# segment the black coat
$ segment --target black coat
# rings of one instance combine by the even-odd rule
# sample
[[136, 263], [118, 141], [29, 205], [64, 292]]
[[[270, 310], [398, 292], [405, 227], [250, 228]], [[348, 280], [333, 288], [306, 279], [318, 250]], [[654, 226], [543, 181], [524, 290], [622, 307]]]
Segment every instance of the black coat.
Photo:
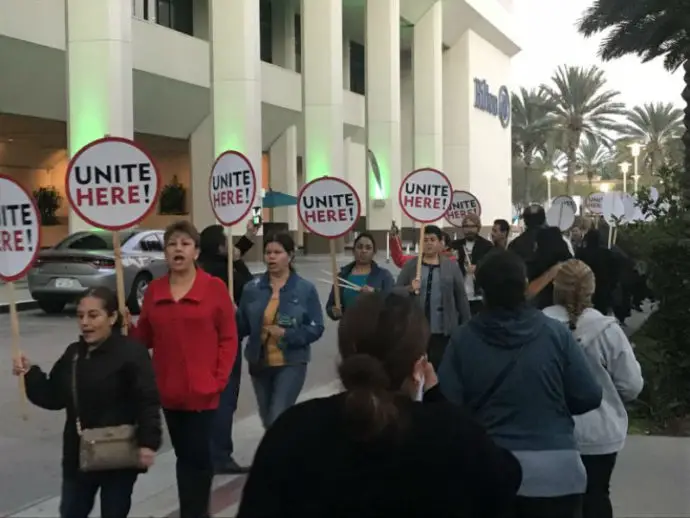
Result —
[[[201, 268], [212, 276], [220, 278], [227, 286], [229, 281], [228, 276], [228, 257], [217, 252], [219, 248], [219, 244], [205, 246], [202, 242], [201, 252], [198, 263]], [[233, 297], [235, 304], [239, 303], [244, 286], [254, 278], [243, 259], [233, 261]], [[253, 242], [243, 235], [235, 245], [242, 256], [253, 247]]]
[[72, 387], [73, 359], [77, 353], [77, 385], [78, 413], [83, 429], [132, 424], [137, 425], [137, 439], [139, 446], [158, 450], [162, 441], [162, 428], [159, 397], [149, 352], [141, 343], [116, 333], [91, 351], [83, 341], [71, 343], [47, 375], [37, 366], [32, 366], [25, 376], [27, 398], [35, 405], [48, 410], [66, 410], [67, 415], [63, 436], [63, 474], [68, 475], [77, 473], [79, 464], [79, 439], [76, 426], [76, 415]]

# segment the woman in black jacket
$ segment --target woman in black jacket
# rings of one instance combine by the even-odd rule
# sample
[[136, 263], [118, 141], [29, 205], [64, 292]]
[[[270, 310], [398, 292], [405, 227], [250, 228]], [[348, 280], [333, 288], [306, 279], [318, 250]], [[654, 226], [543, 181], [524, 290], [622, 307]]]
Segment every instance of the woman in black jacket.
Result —
[[[60, 518], [87, 518], [92, 510], [96, 493], [100, 490], [101, 514], [102, 518], [126, 518], [130, 510], [132, 491], [138, 475], [152, 465], [162, 440], [159, 398], [150, 357], [146, 348], [139, 343], [120, 334], [121, 320], [117, 310], [117, 299], [110, 289], [99, 287], [89, 291], [80, 300], [77, 311], [81, 335], [79, 341], [70, 344], [47, 375], [37, 366], [33, 365], [23, 356], [15, 359], [13, 369], [15, 375], [24, 375], [28, 400], [37, 406], [49, 410], [66, 410], [66, 421], [63, 434], [63, 475], [60, 510]], [[96, 471], [84, 471], [80, 469], [79, 427], [85, 430], [126, 424], [135, 425], [138, 450], [138, 466], [127, 469]], [[73, 388], [76, 379], [76, 399]]]
[[237, 518], [274, 518], [292, 516], [304, 518], [444, 517], [499, 517], [511, 505], [521, 482], [521, 467], [511, 453], [496, 446], [481, 427], [461, 408], [445, 401], [439, 390], [435, 373], [424, 354], [430, 333], [422, 310], [415, 300], [395, 294], [367, 293], [360, 296], [344, 315], [338, 330], [339, 348], [342, 360], [338, 371], [346, 391], [331, 397], [304, 402], [285, 411], [267, 431], [258, 449], [243, 495]]

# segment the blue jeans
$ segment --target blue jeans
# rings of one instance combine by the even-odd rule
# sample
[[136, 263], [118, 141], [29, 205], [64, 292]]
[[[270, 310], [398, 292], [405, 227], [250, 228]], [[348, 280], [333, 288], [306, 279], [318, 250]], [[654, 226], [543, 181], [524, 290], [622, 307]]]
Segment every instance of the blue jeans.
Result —
[[139, 473], [133, 470], [111, 470], [113, 471], [94, 472], [86, 473], [80, 472], [63, 479], [62, 484], [60, 508], [60, 518], [88, 518], [94, 506], [96, 494], [100, 489], [101, 514], [102, 518], [126, 518], [130, 511], [133, 488]]
[[283, 412], [295, 403], [305, 382], [307, 364], [293, 364], [280, 367], [266, 367], [252, 374], [252, 382], [257, 401], [259, 413], [264, 428], [268, 429]]
[[239, 348], [237, 356], [226, 387], [221, 395], [219, 405], [215, 414], [212, 433], [212, 453], [213, 461], [216, 466], [221, 465], [226, 462], [231, 458], [234, 451], [234, 447], [232, 437], [233, 417], [237, 407], [240, 388], [242, 368], [242, 356]]

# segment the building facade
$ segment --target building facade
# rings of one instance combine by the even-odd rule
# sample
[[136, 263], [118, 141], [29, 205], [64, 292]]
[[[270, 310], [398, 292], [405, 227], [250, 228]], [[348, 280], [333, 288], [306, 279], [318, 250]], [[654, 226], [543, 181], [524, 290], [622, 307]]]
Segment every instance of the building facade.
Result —
[[[252, 162], [264, 188], [295, 195], [302, 184], [323, 175], [339, 176], [353, 184], [364, 201], [365, 227], [383, 231], [394, 221], [409, 226], [398, 207], [397, 192], [402, 176], [418, 167], [433, 167], [446, 172], [456, 189], [471, 191], [481, 200], [484, 221], [511, 216], [510, 60], [518, 51], [509, 0], [3, 0], [0, 40], [0, 174], [9, 174], [31, 189], [53, 189], [60, 197], [67, 160], [82, 146], [105, 135], [132, 137], [150, 150], [163, 174], [164, 184], [181, 186], [186, 200], [182, 209], [200, 228], [215, 221], [208, 200], [208, 179], [215, 156], [228, 149], [241, 150]], [[273, 210], [272, 220], [287, 222], [293, 232], [299, 229], [295, 207]], [[63, 204], [56, 215], [69, 221], [70, 231], [85, 227]], [[144, 225], [161, 226], [165, 214], [151, 217]]]

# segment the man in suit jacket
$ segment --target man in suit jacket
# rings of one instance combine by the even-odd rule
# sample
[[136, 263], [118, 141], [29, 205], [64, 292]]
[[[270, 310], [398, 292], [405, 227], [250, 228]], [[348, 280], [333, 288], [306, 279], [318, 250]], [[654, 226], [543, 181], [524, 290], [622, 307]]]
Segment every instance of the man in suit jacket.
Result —
[[481, 221], [478, 215], [472, 213], [464, 217], [462, 224], [462, 228], [464, 237], [453, 242], [452, 247], [456, 250], [459, 264], [465, 279], [465, 288], [470, 304], [472, 314], [474, 314], [482, 308], [481, 295], [475, 281], [475, 272], [477, 264], [494, 248], [492, 243], [480, 235], [481, 225]]

